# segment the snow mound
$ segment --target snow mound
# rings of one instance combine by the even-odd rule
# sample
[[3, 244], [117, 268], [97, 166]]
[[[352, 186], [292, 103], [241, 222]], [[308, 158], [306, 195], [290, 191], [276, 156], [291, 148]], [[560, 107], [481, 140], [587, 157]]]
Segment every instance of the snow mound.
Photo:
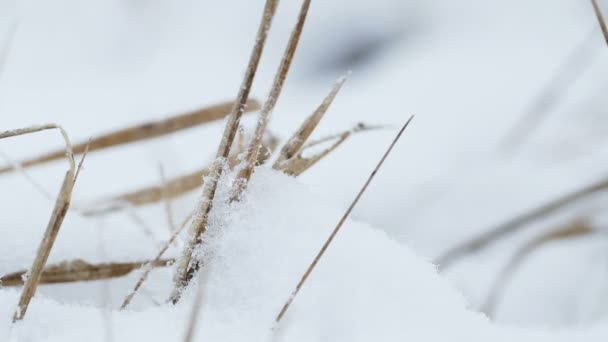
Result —
[[[469, 310], [463, 298], [438, 275], [433, 265], [414, 255], [411, 250], [388, 237], [384, 232], [361, 223], [348, 221], [302, 290], [277, 330], [271, 331], [274, 318], [301, 275], [342, 214], [342, 210], [328, 205], [296, 180], [271, 170], [261, 168], [256, 173], [242, 201], [232, 206], [219, 204], [214, 209], [209, 232], [211, 237], [206, 252], [210, 258], [201, 280], [206, 289], [196, 341], [420, 341], [496, 341], [522, 339], [533, 341], [575, 340], [598, 341], [608, 335], [608, 323], [585, 331], [557, 332], [524, 331], [494, 326], [485, 317]], [[32, 303], [25, 320], [15, 325], [10, 325], [10, 318], [18, 296], [17, 290], [2, 288], [0, 292], [0, 316], [5, 318], [0, 326], [0, 339], [4, 341], [175, 341], [183, 337], [193, 297], [189, 292], [179, 306], [162, 305], [122, 312], [96, 306], [70, 305], [38, 295]], [[161, 300], [167, 294], [155, 293]]]

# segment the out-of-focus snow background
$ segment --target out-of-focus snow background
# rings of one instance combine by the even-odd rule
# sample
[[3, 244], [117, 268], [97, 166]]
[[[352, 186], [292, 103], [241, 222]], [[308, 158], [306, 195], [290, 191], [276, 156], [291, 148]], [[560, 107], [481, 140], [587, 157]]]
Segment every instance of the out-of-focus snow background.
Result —
[[[416, 113], [409, 131], [352, 216], [385, 231], [392, 239], [412, 247], [417, 254], [430, 260], [461, 241], [553, 198], [607, 176], [608, 148], [608, 53], [589, 1], [562, 0], [514, 1], [331, 0], [313, 2], [293, 67], [269, 128], [284, 139], [323, 98], [336, 78], [351, 70], [352, 74], [317, 133], [335, 133], [359, 122], [397, 126]], [[233, 98], [240, 82], [263, 6], [263, 1], [229, 0], [212, 2], [189, 0], [1, 1], [0, 6], [0, 47], [16, 29], [0, 79], [0, 130], [48, 122], [62, 123], [74, 140], [83, 140], [98, 133]], [[608, 239], [601, 231], [607, 227], [605, 197], [596, 196], [532, 226], [483, 253], [470, 256], [445, 273], [474, 309], [482, 305], [493, 279], [511, 254], [530, 236], [582, 216], [592, 221], [598, 234], [552, 244], [531, 256], [509, 285], [494, 318], [500, 324], [534, 326], [566, 326], [594, 324], [608, 319]], [[171, 176], [196, 168], [211, 160], [223, 125], [219, 122], [162, 139], [90, 156], [75, 191], [75, 204], [159, 182], [158, 163], [162, 163]], [[6, 273], [29, 265], [52, 204], [18, 175], [0, 176], [0, 224], [5, 248], [16, 249], [13, 253], [0, 252], [0, 269]], [[300, 179], [314, 193], [337, 207], [346, 208], [393, 134], [391, 129], [359, 134]], [[138, 240], [141, 234], [123, 214], [100, 222], [72, 216], [67, 221], [52, 260], [87, 256], [92, 262], [107, 254], [118, 260], [153, 255], [156, 245], [108, 243], [101, 254], [97, 241], [100, 225], [108, 236], [120, 233]], [[298, 1], [281, 2], [253, 90], [253, 97], [264, 99], [299, 7]], [[0, 142], [1, 150], [15, 160], [61, 146], [53, 132]], [[519, 145], [507, 139], [511, 131], [531, 111], [545, 118]], [[54, 194], [64, 164], [33, 168], [30, 174]], [[81, 302], [92, 300], [85, 290], [46, 287], [42, 291], [59, 300]], [[533, 107], [547, 87], [554, 89], [546, 106]], [[178, 201], [177, 210], [182, 215], [189, 211], [193, 196]], [[144, 208], [143, 217], [161, 217], [162, 208]], [[149, 219], [149, 225], [162, 226], [162, 220]], [[565, 64], [568, 77], [557, 77]], [[244, 122], [251, 128], [253, 115]]]

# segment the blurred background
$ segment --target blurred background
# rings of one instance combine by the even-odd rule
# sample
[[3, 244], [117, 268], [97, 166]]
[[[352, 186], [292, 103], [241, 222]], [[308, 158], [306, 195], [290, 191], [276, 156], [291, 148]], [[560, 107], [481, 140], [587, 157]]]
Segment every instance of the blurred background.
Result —
[[[412, 114], [417, 115], [406, 135], [353, 216], [369, 223], [410, 247], [427, 260], [436, 261], [447, 250], [512, 219], [606, 178], [608, 157], [608, 51], [589, 1], [571, 0], [506, 1], [334, 0], [313, 2], [296, 58], [269, 128], [283, 140], [316, 108], [338, 77], [353, 71], [318, 131], [319, 135], [336, 133], [360, 123], [389, 126], [382, 130], [358, 134], [300, 179], [320, 196], [346, 208], [398, 127]], [[230, 0], [212, 2], [189, 0], [89, 0], [28, 1], [0, 0], [0, 130], [50, 122], [61, 123], [76, 142], [133, 123], [156, 119], [233, 98], [239, 88], [264, 1]], [[442, 271], [476, 309], [483, 309], [500, 272], [529, 242], [555, 229], [583, 220], [591, 232], [552, 240], [533, 250], [512, 274], [490, 316], [501, 324], [535, 326], [575, 326], [608, 318], [608, 248], [606, 199], [601, 187], [527, 223], [516, 232], [479, 251], [451, 261]], [[75, 192], [77, 204], [158, 182], [158, 163], [162, 163], [170, 177], [198, 167], [212, 159], [223, 125], [219, 122], [161, 139], [90, 156]], [[35, 249], [42, 221], [52, 204], [18, 174], [0, 176], [3, 231], [31, 231], [33, 236], [15, 237]], [[253, 96], [261, 100], [266, 95], [301, 2], [284, 0], [280, 5], [253, 89]], [[17, 160], [62, 146], [53, 132], [0, 142], [0, 148], [7, 158]], [[53, 194], [59, 186], [57, 180], [66, 167], [60, 163], [32, 169], [30, 175]], [[65, 244], [62, 257], [86, 254], [94, 237], [92, 227], [78, 246]], [[100, 222], [76, 216], [68, 220], [65, 235], [83, 236], [82, 225], [95, 226]], [[104, 219], [108, 229], [125, 230], [134, 223], [119, 215]], [[33, 251], [25, 250], [0, 262], [26, 265]], [[117, 257], [138, 254], [128, 247], [109, 244], [107, 252]], [[185, 215], [194, 195], [179, 200], [175, 210]], [[256, 117], [248, 116], [243, 125], [251, 128]], [[145, 212], [163, 211], [158, 207], [140, 209]], [[81, 300], [73, 293], [54, 294]], [[600, 5], [608, 12], [608, 1], [600, 1]]]

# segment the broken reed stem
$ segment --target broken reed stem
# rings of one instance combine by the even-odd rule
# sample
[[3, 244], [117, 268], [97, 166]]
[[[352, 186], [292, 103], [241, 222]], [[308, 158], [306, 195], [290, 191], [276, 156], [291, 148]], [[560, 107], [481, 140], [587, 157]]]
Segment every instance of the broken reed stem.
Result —
[[193, 218], [194, 212], [193, 210], [184, 220], [180, 226], [179, 229], [175, 230], [171, 236], [159, 251], [155, 258], [149, 262], [142, 266], [143, 272], [135, 285], [133, 289], [125, 298], [119, 310], [124, 310], [132, 301], [137, 292], [141, 287], [148, 277], [153, 268], [154, 264], [159, 262], [164, 254], [186, 227], [188, 222]]
[[[55, 265], [50, 265], [45, 268], [41, 274], [39, 284], [47, 284], [68, 283], [86, 281], [92, 281], [110, 279], [124, 276], [135, 270], [152, 263], [152, 267], [166, 267], [174, 260], [170, 259], [140, 262], [114, 263], [108, 263], [94, 264], [78, 259], [75, 260], [62, 262]], [[29, 271], [20, 271], [5, 275], [0, 278], [0, 283], [2, 286], [13, 287], [23, 285], [23, 278]]]
[[268, 34], [279, 0], [266, 0], [263, 15], [258, 30], [254, 47], [241, 85], [233, 108], [227, 120], [223, 136], [218, 148], [215, 160], [210, 170], [210, 174], [205, 181], [198, 211], [190, 227], [190, 240], [184, 249], [183, 254], [178, 263], [174, 281], [174, 290], [169, 299], [175, 304], [179, 301], [183, 289], [188, 285], [194, 274], [200, 267], [200, 260], [193, 260], [193, 253], [202, 243], [202, 238], [207, 228], [208, 217], [216, 192], [219, 179], [223, 173], [225, 162], [229, 156], [230, 150], [239, 127], [239, 123], [244, 110], [265, 44]]
[[301, 279], [275, 319], [275, 323], [278, 324], [284, 316], [287, 311], [302, 287], [328, 248], [358, 202], [367, 189], [381, 167], [406, 129], [413, 118], [413, 115], [406, 122], [396, 136], [363, 186], [332, 232], [301, 278]]
[[279, 170], [282, 169], [285, 162], [298, 154], [306, 142], [325, 114], [345, 82], [347, 77], [341, 77], [337, 82], [318, 108], [308, 117], [285, 144], [281, 150], [279, 155], [272, 168]]
[[503, 295], [513, 275], [526, 259], [534, 252], [548, 243], [572, 238], [591, 233], [592, 229], [587, 221], [579, 219], [563, 227], [543, 233], [530, 241], [518, 250], [507, 263], [500, 273], [495, 279], [492, 285], [487, 299], [482, 310], [488, 317], [492, 318], [495, 314], [498, 302]]
[[434, 261], [440, 271], [450, 267], [453, 263], [466, 256], [472, 254], [481, 250], [520, 230], [528, 224], [547, 216], [575, 202], [602, 191], [608, 189], [608, 178], [587, 186], [551, 201], [486, 231], [467, 241], [450, 249]]
[[296, 24], [291, 33], [288, 43], [277, 71], [269, 94], [260, 112], [253, 138], [247, 150], [244, 166], [240, 169], [235, 181], [231, 201], [235, 200], [239, 197], [250, 178], [252, 174], [257, 161], [259, 152], [262, 147], [262, 142], [270, 116], [277, 102], [280, 95], [298, 45], [307, 15], [311, 0], [303, 0]]
[[[78, 154], [83, 152], [88, 144], [90, 152], [97, 151], [117, 146], [146, 140], [167, 135], [213, 121], [221, 119], [227, 115], [233, 105], [232, 101], [212, 106], [195, 111], [156, 121], [149, 122], [130, 127], [125, 128], [95, 137], [86, 142], [80, 143], [73, 146], [73, 151]], [[56, 160], [61, 158], [64, 154], [64, 150], [58, 150], [34, 158], [22, 161], [18, 163], [21, 167], [26, 168]], [[253, 100], [243, 106], [247, 111], [251, 111], [259, 109], [259, 105], [257, 101]], [[0, 174], [14, 171], [14, 167], [10, 165], [8, 166], [0, 167]]]
[[591, 0], [594, 10], [606, 43], [608, 46], [608, 28], [606, 23], [602, 14], [602, 12], [598, 4], [597, 0]]
[[66, 146], [64, 151], [69, 163], [69, 168], [64, 177], [60, 192], [58, 196], [50, 219], [48, 223], [47, 228], [41, 241], [31, 268], [29, 272], [29, 276], [24, 286], [19, 300], [18, 305], [13, 317], [13, 322], [23, 319], [26, 313], [30, 302], [35, 293], [48, 258], [64, 219], [70, 205], [72, 192], [77, 173], [72, 146], [66, 131], [62, 127], [55, 124], [47, 124], [38, 126], [6, 131], [0, 133], [0, 139], [39, 132], [44, 130], [53, 129], [58, 129], [63, 137]]
[[[82, 211], [82, 214], [86, 216], [94, 216], [106, 214], [124, 209], [130, 206], [135, 207], [156, 203], [173, 199], [186, 194], [198, 188], [204, 184], [203, 178], [208, 176], [210, 167], [206, 167], [190, 173], [166, 180], [162, 185], [156, 185], [114, 196], [110, 198], [97, 201], [93, 204], [96, 208], [90, 207]], [[239, 163], [238, 156], [245, 148], [238, 148], [228, 159], [228, 165], [231, 169]], [[275, 137], [269, 136], [268, 141], [262, 145], [270, 151], [274, 151], [277, 145], [277, 141]], [[259, 164], [265, 162], [269, 156], [266, 152], [258, 155], [259, 159]]]

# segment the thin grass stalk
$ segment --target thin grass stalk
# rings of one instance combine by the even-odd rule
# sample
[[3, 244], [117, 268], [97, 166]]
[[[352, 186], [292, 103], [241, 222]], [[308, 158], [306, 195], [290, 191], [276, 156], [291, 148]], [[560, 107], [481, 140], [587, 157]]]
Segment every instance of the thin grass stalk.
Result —
[[247, 150], [244, 166], [239, 171], [234, 184], [234, 188], [231, 200], [234, 201], [239, 197], [251, 176], [258, 160], [258, 155], [262, 147], [263, 136], [264, 136], [270, 116], [277, 102], [280, 95], [289, 70], [298, 45], [310, 5], [311, 0], [304, 0], [301, 6], [297, 22], [291, 33], [288, 43], [277, 71], [269, 94], [266, 101], [262, 107], [253, 138]]
[[230, 150], [239, 127], [239, 123], [244, 110], [259, 63], [270, 27], [279, 1], [275, 0], [267, 0], [257, 34], [256, 40], [244, 78], [239, 90], [235, 104], [228, 118], [223, 136], [218, 148], [216, 159], [211, 167], [210, 174], [205, 181], [198, 211], [190, 227], [190, 240], [184, 249], [182, 257], [179, 259], [174, 280], [174, 289], [170, 297], [172, 303], [177, 303], [181, 297], [182, 290], [189, 284], [194, 274], [200, 267], [200, 260], [193, 260], [193, 253], [202, 243], [202, 238], [207, 228], [208, 215], [211, 210], [219, 179], [223, 173], [225, 162], [229, 156]]
[[[174, 116], [164, 119], [145, 123], [121, 129], [92, 138], [88, 141], [73, 145], [73, 151], [77, 154], [83, 153], [88, 144], [90, 152], [100, 151], [109, 148], [164, 136], [199, 125], [224, 118], [233, 106], [233, 102], [226, 102], [189, 113]], [[22, 161], [18, 163], [21, 167], [26, 168], [50, 162], [62, 158], [64, 154], [64, 150], [58, 150], [46, 154]], [[259, 105], [254, 99], [243, 105], [243, 110], [251, 111], [259, 109]], [[0, 174], [14, 171], [16, 169], [11, 165], [0, 167]]]
[[155, 258], [146, 264], [142, 266], [143, 272], [142, 274], [136, 283], [133, 289], [124, 299], [121, 305], [120, 310], [126, 309], [133, 299], [136, 294], [140, 289], [143, 284], [147, 279], [149, 275], [153, 269], [155, 264], [159, 262], [164, 254], [182, 232], [187, 226], [188, 222], [193, 218], [194, 212], [193, 210], [184, 220], [180, 226], [179, 229], [175, 230], [171, 236], [161, 248]]
[[587, 221], [579, 219], [555, 230], [548, 231], [534, 238], [519, 249], [511, 258], [494, 281], [492, 285], [488, 296], [482, 310], [489, 317], [493, 317], [496, 312], [497, 306], [512, 278], [514, 273], [518, 270], [523, 263], [531, 254], [545, 245], [552, 242], [574, 238], [592, 233], [593, 230]]
[[556, 212], [561, 209], [590, 196], [608, 189], [608, 177], [553, 200], [523, 214], [511, 219], [504, 223], [487, 230], [463, 243], [451, 248], [434, 261], [440, 270], [445, 270], [462, 258], [479, 251], [519, 231], [531, 223], [546, 217]]
[[373, 180], [398, 141], [413, 118], [412, 115], [403, 126], [394, 139], [374, 169], [371, 173], [363, 186], [330, 235], [323, 245], [320, 250], [304, 273], [300, 280], [284, 305], [278, 314], [275, 319], [275, 324], [278, 324], [284, 316], [299, 292], [322, 257], [340, 230], [354, 208]]
[[605, 40], [605, 41], [608, 46], [608, 28], [597, 0], [591, 0], [594, 10], [596, 16], [598, 21]]
[[300, 155], [294, 157], [285, 162], [282, 169], [285, 174], [290, 175], [296, 177], [300, 175], [309, 169], [321, 160], [331, 153], [341, 145], [351, 136], [352, 132], [345, 132], [329, 147], [322, 151], [310, 157], [305, 158]]
[[41, 241], [27, 279], [24, 286], [15, 312], [13, 316], [13, 322], [23, 319], [27, 311], [30, 302], [35, 293], [48, 258], [69, 207], [75, 179], [77, 172], [74, 157], [73, 149], [67, 133], [62, 127], [55, 124], [45, 124], [47, 125], [33, 126], [20, 129], [5, 131], [0, 133], [0, 139], [39, 132], [44, 130], [55, 129], [59, 130], [64, 140], [66, 146], [64, 151], [69, 163], [69, 168], [64, 177], [60, 192], [58, 196], [50, 219], [48, 223], [47, 228]]
[[302, 124], [283, 146], [277, 159], [273, 165], [273, 168], [279, 170], [283, 169], [285, 162], [298, 154], [306, 142], [325, 114], [345, 82], [347, 77], [341, 77], [336, 83], [330, 92], [325, 98], [321, 104]]

